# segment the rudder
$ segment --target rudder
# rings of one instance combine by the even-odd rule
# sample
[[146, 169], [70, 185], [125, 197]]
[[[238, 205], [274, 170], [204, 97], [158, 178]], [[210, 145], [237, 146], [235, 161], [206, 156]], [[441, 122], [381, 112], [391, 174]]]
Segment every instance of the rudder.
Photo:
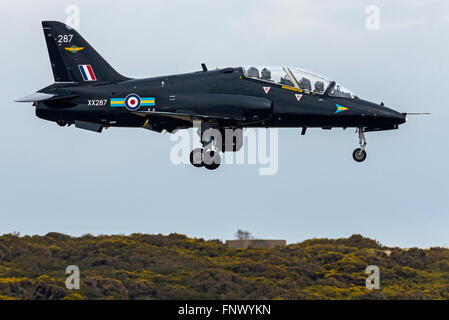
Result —
[[52, 21], [43, 21], [42, 24], [52, 67], [54, 78], [56, 82], [77, 82], [86, 84], [98, 82], [120, 82], [128, 79], [120, 74], [111, 67], [107, 61], [103, 59], [77, 31], [60, 22]]

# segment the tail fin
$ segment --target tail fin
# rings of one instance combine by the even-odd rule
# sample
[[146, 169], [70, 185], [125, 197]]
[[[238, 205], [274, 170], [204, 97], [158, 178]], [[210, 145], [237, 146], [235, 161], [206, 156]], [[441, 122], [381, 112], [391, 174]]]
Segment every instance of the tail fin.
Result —
[[94, 82], [116, 82], [123, 81], [128, 79], [117, 72], [102, 58], [76, 30], [70, 28], [62, 23], [54, 21], [43, 21], [42, 24], [52, 67], [54, 78], [56, 82], [77, 82], [87, 84]]

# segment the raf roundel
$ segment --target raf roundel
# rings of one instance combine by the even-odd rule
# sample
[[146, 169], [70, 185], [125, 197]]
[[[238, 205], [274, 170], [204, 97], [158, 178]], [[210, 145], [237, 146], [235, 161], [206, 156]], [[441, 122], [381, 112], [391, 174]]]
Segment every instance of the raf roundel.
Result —
[[136, 111], [140, 107], [141, 103], [141, 98], [136, 94], [129, 94], [125, 99], [125, 105], [128, 110], [132, 111]]

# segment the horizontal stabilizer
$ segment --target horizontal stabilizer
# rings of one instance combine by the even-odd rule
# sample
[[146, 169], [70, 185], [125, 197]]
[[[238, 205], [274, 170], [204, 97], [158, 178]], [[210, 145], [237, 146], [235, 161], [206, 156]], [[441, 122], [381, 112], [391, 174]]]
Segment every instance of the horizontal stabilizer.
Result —
[[50, 102], [51, 103], [60, 103], [63, 101], [69, 101], [75, 98], [79, 97], [79, 95], [67, 94], [50, 94], [38, 92], [34, 93], [34, 94], [24, 97], [20, 99], [16, 100], [16, 102], [48, 102], [49, 106], [51, 106]]
[[37, 92], [35, 93], [22, 98], [15, 100], [15, 102], [35, 102], [44, 101], [54, 97], [56, 96], [54, 94], [50, 94]]

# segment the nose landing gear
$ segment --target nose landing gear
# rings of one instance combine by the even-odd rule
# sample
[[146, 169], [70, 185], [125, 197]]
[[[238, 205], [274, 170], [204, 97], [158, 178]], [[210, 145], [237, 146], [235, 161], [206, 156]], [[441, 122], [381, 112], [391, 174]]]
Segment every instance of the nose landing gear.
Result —
[[355, 149], [353, 152], [353, 159], [357, 162], [362, 162], [366, 159], [367, 155], [365, 149], [367, 142], [366, 143], [365, 133], [363, 130], [363, 128], [358, 128], [357, 131], [358, 132], [360, 148]]

